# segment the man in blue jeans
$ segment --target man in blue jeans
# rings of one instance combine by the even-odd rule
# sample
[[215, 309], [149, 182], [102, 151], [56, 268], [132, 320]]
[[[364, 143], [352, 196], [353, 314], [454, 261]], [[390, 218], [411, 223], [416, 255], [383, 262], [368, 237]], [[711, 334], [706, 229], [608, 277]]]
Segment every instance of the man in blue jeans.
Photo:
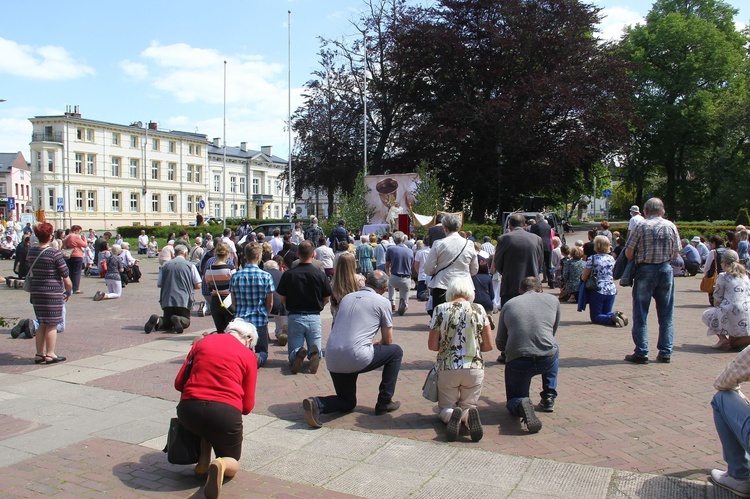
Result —
[[531, 379], [537, 375], [541, 375], [543, 388], [541, 394], [540, 410], [544, 412], [553, 412], [557, 390], [557, 379], [559, 360], [559, 351], [555, 336], [560, 320], [560, 301], [552, 294], [543, 294], [542, 285], [537, 277], [526, 277], [521, 282], [519, 295], [503, 304], [499, 320], [495, 346], [506, 354], [505, 372], [506, 406], [512, 415], [521, 418], [530, 433], [541, 431], [542, 423], [535, 414], [534, 407], [529, 397]]
[[277, 291], [288, 311], [288, 341], [287, 345], [292, 374], [297, 374], [302, 368], [305, 357], [309, 358], [309, 369], [311, 374], [315, 374], [318, 369], [321, 356], [321, 338], [322, 338], [320, 313], [329, 301], [332, 291], [325, 273], [312, 264], [315, 252], [312, 242], [305, 240], [299, 246], [298, 251], [299, 265], [284, 272], [281, 277]]
[[723, 456], [728, 466], [727, 472], [717, 469], [712, 470], [709, 480], [721, 487], [729, 490], [740, 497], [750, 497], [750, 460], [747, 455], [750, 450], [750, 401], [740, 390], [740, 383], [750, 380], [750, 348], [745, 348], [726, 368], [715, 380], [714, 387], [718, 390], [711, 403], [713, 410], [715, 426], [722, 445]]
[[[320, 414], [352, 411], [357, 405], [356, 386], [359, 373], [369, 372], [383, 366], [382, 379], [375, 408], [376, 416], [395, 411], [400, 407], [400, 402], [392, 401], [403, 355], [401, 347], [392, 343], [392, 315], [389, 301], [381, 295], [388, 289], [388, 277], [384, 272], [376, 270], [367, 277], [366, 285], [360, 291], [348, 294], [341, 300], [336, 320], [326, 345], [326, 362], [333, 382], [336, 395], [321, 397], [309, 397], [303, 401], [305, 420], [311, 427], [321, 428]], [[379, 330], [381, 337], [381, 341], [372, 341]]]
[[681, 248], [678, 231], [673, 223], [663, 218], [665, 210], [662, 200], [658, 198], [650, 198], [644, 205], [645, 219], [637, 224], [628, 238], [625, 248], [627, 260], [634, 260], [636, 265], [632, 294], [632, 316], [633, 320], [632, 335], [635, 346], [634, 353], [625, 357], [625, 361], [637, 364], [645, 364], [649, 363], [648, 332], [647, 320], [651, 299], [655, 301], [659, 329], [657, 362], [670, 363], [673, 344], [674, 282], [670, 261], [678, 255]]

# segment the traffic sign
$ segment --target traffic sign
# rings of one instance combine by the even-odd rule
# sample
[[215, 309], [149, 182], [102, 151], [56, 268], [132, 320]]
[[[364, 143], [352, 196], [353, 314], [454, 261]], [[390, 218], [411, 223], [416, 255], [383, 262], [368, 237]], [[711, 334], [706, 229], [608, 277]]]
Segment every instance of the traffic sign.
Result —
[[603, 197], [605, 198], [609, 198], [612, 196], [612, 192], [611, 189], [604, 189], [602, 193]]
[[64, 198], [62, 197], [57, 197], [57, 203], [56, 210], [58, 213], [62, 213], [65, 211], [64, 204]]
[[8, 197], [7, 202], [7, 207], [9, 211], [15, 210], [16, 208], [15, 198], [13, 197]]
[[199, 199], [198, 205], [199, 209], [203, 210], [205, 207], [205, 202], [202, 198], [200, 201]]

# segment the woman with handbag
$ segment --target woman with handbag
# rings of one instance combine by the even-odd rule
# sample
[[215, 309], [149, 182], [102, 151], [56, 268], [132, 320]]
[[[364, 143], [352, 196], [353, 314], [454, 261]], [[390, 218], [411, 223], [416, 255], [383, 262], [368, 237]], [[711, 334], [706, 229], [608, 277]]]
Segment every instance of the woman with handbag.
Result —
[[718, 341], [712, 348], [718, 349], [729, 348], [743, 349], [750, 344], [750, 284], [745, 267], [741, 263], [737, 252], [727, 249], [721, 257], [721, 267], [723, 272], [718, 275], [713, 295], [714, 307], [703, 312], [702, 317], [704, 324], [708, 327], [707, 336], [718, 335]]
[[[176, 410], [179, 421], [188, 431], [202, 438], [200, 455], [195, 470], [196, 478], [206, 477], [204, 492], [206, 497], [212, 499], [220, 496], [224, 477], [232, 477], [238, 472], [243, 440], [243, 423], [242, 416], [250, 413], [254, 406], [257, 377], [257, 362], [253, 349], [258, 339], [257, 331], [252, 324], [241, 319], [234, 319], [226, 328], [226, 334], [209, 334], [195, 343], [175, 379], [175, 388], [182, 393]], [[212, 448], [217, 459], [211, 460]]]
[[84, 249], [88, 247], [88, 243], [82, 235], [82, 227], [79, 225], [72, 225], [70, 233], [63, 240], [62, 246], [63, 246], [62, 252], [66, 263], [69, 269], [69, 273], [73, 288], [73, 294], [81, 294], [80, 285], [83, 263]]
[[610, 254], [610, 241], [606, 236], [600, 235], [593, 239], [595, 253], [587, 261], [580, 279], [585, 282], [587, 300], [589, 307], [591, 323], [603, 325], [612, 325], [616, 327], [625, 327], [629, 321], [627, 316], [622, 311], [612, 311], [617, 291], [613, 278], [614, 259]]
[[63, 322], [63, 308], [71, 293], [72, 287], [68, 268], [65, 264], [62, 253], [50, 246], [53, 233], [53, 226], [46, 222], [34, 226], [34, 233], [39, 242], [38, 246], [31, 247], [28, 252], [28, 259], [30, 266], [28, 277], [32, 282], [28, 288], [30, 292], [30, 300], [39, 324], [35, 337], [36, 347], [35, 364], [52, 364], [66, 360], [66, 357], [58, 356], [55, 351], [57, 336], [57, 325]]
[[110, 251], [106, 242], [104, 248], [100, 255], [100, 259], [103, 264], [100, 269], [104, 272], [104, 277], [107, 288], [107, 294], [97, 290], [94, 297], [94, 301], [100, 301], [104, 299], [116, 299], [122, 296], [123, 281], [121, 275], [125, 268], [120, 256], [122, 250], [120, 245], [114, 244]]
[[428, 339], [428, 348], [432, 351], [437, 351], [437, 381], [439, 416], [446, 425], [446, 437], [448, 441], [455, 441], [459, 433], [462, 424], [468, 427], [472, 441], [479, 441], [483, 435], [483, 430], [476, 405], [481, 393], [484, 376], [484, 363], [481, 352], [491, 352], [493, 348], [490, 330], [490, 321], [483, 307], [474, 303], [474, 285], [469, 277], [459, 277], [451, 281], [446, 292], [446, 302], [438, 305], [433, 310]]
[[714, 235], [709, 238], [710, 250], [706, 258], [704, 265], [705, 272], [701, 282], [701, 290], [708, 293], [709, 304], [713, 307], [713, 295], [715, 284], [719, 274], [722, 272], [720, 264], [723, 254], [726, 249], [723, 238], [718, 235]]
[[228, 259], [231, 254], [231, 249], [227, 243], [220, 242], [215, 246], [213, 260], [208, 262], [203, 280], [206, 287], [205, 289], [210, 291], [210, 312], [216, 328], [217, 332], [222, 333], [230, 322], [234, 318], [233, 310], [223, 305], [230, 293], [229, 289], [231, 277], [235, 272], [235, 268], [233, 264], [228, 264]]

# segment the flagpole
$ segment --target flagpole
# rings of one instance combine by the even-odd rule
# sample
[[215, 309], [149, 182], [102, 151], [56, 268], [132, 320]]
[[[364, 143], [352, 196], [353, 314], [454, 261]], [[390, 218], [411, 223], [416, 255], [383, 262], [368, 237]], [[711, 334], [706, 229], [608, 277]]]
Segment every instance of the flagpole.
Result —
[[292, 148], [293, 150], [292, 137], [291, 108], [291, 10], [288, 10], [288, 140], [289, 144], [288, 161], [288, 184], [289, 202], [288, 213], [291, 221], [293, 217], [293, 201], [294, 201], [292, 193]]
[[367, 45], [366, 31], [363, 35], [364, 44], [363, 42], [364, 61], [363, 76], [364, 81], [363, 88], [363, 168], [364, 176], [367, 176], [367, 103]]
[[226, 130], [226, 68], [227, 62], [225, 59], [224, 64], [224, 80], [223, 111], [223, 156], [222, 179], [223, 198], [222, 201], [223, 227], [225, 230], [227, 225], [226, 202]]

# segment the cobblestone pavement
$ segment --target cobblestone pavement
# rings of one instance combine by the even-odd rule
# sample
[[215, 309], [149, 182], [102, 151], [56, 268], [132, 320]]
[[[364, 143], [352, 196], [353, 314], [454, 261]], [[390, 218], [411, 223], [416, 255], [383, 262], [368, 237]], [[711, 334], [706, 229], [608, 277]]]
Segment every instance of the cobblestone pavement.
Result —
[[[394, 317], [394, 337], [405, 353], [396, 394], [402, 409], [389, 415], [376, 417], [373, 409], [379, 381], [379, 371], [359, 377], [359, 406], [350, 414], [324, 419], [325, 431], [351, 430], [337, 435], [372, 435], [411, 441], [437, 443], [437, 448], [461, 453], [475, 450], [490, 451], [489, 455], [533, 458], [534, 462], [585, 465], [589, 471], [603, 469], [701, 481], [701, 491], [660, 497], [698, 497], [716, 492], [702, 482], [713, 467], [724, 467], [709, 404], [714, 379], [735, 354], [712, 350], [699, 316], [708, 304], [706, 295], [698, 290], [699, 277], [676, 278], [675, 349], [672, 364], [629, 365], [621, 359], [633, 349], [629, 328], [619, 329], [590, 324], [587, 313], [578, 313], [573, 304], [563, 304], [563, 321], [557, 336], [561, 353], [558, 398], [555, 413], [539, 415], [545, 425], [539, 434], [528, 435], [505, 409], [503, 367], [494, 361], [497, 352], [489, 352], [484, 388], [479, 407], [485, 429], [483, 441], [473, 444], [466, 435], [453, 444], [445, 442], [444, 426], [437, 419], [434, 405], [421, 398], [421, 384], [435, 357], [427, 349], [427, 318], [422, 304], [412, 297], [406, 315]], [[143, 261], [144, 279], [125, 288], [122, 300], [92, 302], [93, 293], [105, 287], [99, 278], [83, 278], [81, 294], [70, 299], [66, 331], [59, 336], [57, 352], [70, 360], [58, 366], [35, 366], [32, 361], [34, 347], [30, 340], [11, 339], [7, 329], [0, 339], [0, 387], [19, 376], [68, 382], [105, 393], [168, 401], [172, 411], [179, 394], [171, 386], [192, 335], [143, 334], [143, 324], [151, 313], [159, 313], [155, 260]], [[96, 462], [90, 473], [117, 479], [123, 496], [187, 496], [180, 470], [142, 446], [93, 437], [42, 453], [30, 452], [25, 461], [12, 460], [13, 474], [40, 488], [3, 489], [8, 496], [52, 495], [47, 487], [74, 496], [86, 495], [61, 487], [52, 463], [45, 473], [34, 467], [39, 463]], [[307, 396], [332, 393], [332, 385], [324, 367], [315, 376], [305, 372], [292, 376], [286, 361], [286, 349], [272, 344], [268, 364], [260, 371], [255, 417], [270, 417], [279, 424], [306, 431], [300, 401]], [[263, 474], [244, 473], [231, 483], [239, 496], [248, 497], [251, 490], [261, 496], [296, 495], [289, 488], [308, 486], [305, 495], [320, 494], [317, 484], [341, 492], [368, 495], [355, 487], [340, 489], [300, 476], [287, 481], [277, 479], [295, 477], [294, 469], [287, 475], [243, 463], [243, 467]], [[42, 434], [49, 423], [42, 418], [23, 417], [7, 409], [0, 418], [0, 443], [29, 434]], [[0, 314], [7, 317], [29, 317], [32, 312], [27, 293], [0, 285]], [[134, 488], [127, 475], [148, 474], [152, 466], [165, 471], [146, 488]], [[619, 287], [616, 308], [630, 315], [630, 289]], [[194, 317], [190, 332], [213, 329], [211, 319]], [[147, 345], [166, 337], [183, 350], [162, 350], [161, 344]], [[655, 312], [649, 323], [650, 339], [655, 346], [657, 326]], [[10, 275], [10, 262], [0, 261], [0, 275]], [[330, 313], [324, 312], [324, 338], [330, 329]], [[531, 393], [540, 391], [541, 383], [535, 379]], [[153, 437], [167, 428], [164, 418]], [[659, 497], [642, 493], [627, 497]], [[550, 489], [549, 496], [566, 497]], [[129, 359], [128, 348], [139, 354]]]

